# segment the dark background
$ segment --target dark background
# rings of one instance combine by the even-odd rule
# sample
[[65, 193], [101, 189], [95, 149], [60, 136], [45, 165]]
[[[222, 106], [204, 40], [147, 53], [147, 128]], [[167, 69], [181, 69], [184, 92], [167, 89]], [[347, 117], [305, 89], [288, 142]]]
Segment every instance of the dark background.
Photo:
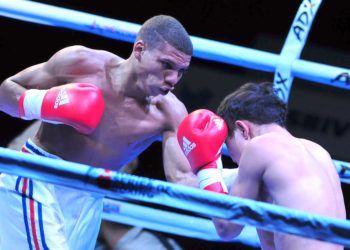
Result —
[[[180, 20], [192, 35], [279, 54], [301, 1], [274, 1], [252, 0], [241, 1], [225, 0], [218, 1], [210, 0], [197, 1], [193, 0], [181, 1], [124, 1], [122, 5], [116, 1], [38, 1], [45, 3], [82, 11], [98, 15], [140, 24], [153, 15], [162, 14], [169, 14]], [[350, 134], [350, 96], [348, 91], [295, 78], [289, 103], [288, 129], [295, 135], [313, 140], [327, 149], [334, 159], [350, 162], [349, 146]], [[130, 55], [132, 44], [77, 31], [46, 26], [0, 17], [0, 48], [1, 62], [0, 79], [2, 80], [31, 65], [46, 61], [57, 50], [70, 45], [79, 44], [98, 49], [108, 50], [125, 58]], [[273, 81], [273, 74], [193, 58], [189, 72], [182, 79], [175, 92], [190, 111], [200, 108], [216, 109], [221, 99], [240, 85], [248, 81]], [[348, 68], [350, 64], [349, 48], [350, 36], [350, 1], [328, 0], [323, 2], [316, 17], [301, 57], [303, 59], [326, 64]], [[164, 180], [162, 168], [161, 147], [160, 143], [156, 143], [140, 156], [140, 168], [136, 174]], [[0, 112], [1, 131], [0, 146], [6, 146], [10, 140], [30, 124], [30, 122], [12, 118]], [[175, 237], [187, 249], [250, 249], [239, 245], [207, 242], [179, 237]], [[346, 184], [342, 186], [348, 210], [350, 209], [349, 188]], [[233, 166], [231, 161], [224, 156], [224, 162], [227, 167]]]

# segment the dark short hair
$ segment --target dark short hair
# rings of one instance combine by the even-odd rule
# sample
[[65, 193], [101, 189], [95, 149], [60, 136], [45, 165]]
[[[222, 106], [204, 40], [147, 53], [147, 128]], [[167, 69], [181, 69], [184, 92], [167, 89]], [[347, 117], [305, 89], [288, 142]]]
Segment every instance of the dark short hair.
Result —
[[158, 15], [149, 19], [143, 24], [138, 33], [136, 40], [143, 40], [148, 48], [152, 49], [164, 44], [164, 40], [177, 49], [188, 55], [192, 56], [193, 52], [193, 46], [189, 35], [183, 26], [178, 20], [173, 17], [166, 15]]
[[285, 128], [286, 124], [287, 106], [277, 95], [272, 83], [268, 82], [263, 82], [261, 83], [247, 83], [238, 88], [238, 89], [224, 98], [217, 110], [217, 114], [221, 116], [227, 123], [229, 128], [229, 136], [231, 136], [233, 131], [235, 128], [235, 122], [238, 120], [246, 120], [254, 123], [260, 125], [264, 124], [275, 123]]

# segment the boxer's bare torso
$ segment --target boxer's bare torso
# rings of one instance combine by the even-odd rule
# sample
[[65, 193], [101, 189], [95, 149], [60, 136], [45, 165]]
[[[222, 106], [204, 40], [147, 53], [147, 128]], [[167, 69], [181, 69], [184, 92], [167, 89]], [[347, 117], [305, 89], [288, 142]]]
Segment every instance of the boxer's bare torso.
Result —
[[[238, 181], [237, 185], [232, 190], [234, 195], [245, 197], [255, 196], [253, 194], [246, 191], [241, 192], [239, 181], [244, 179], [244, 186], [248, 185], [253, 190], [259, 190], [259, 194], [264, 193], [262, 201], [298, 210], [331, 217], [343, 219], [346, 219], [345, 208], [339, 178], [328, 153], [320, 146], [310, 141], [293, 137], [285, 129], [278, 129], [278, 132], [270, 132], [254, 138], [243, 154], [240, 161], [240, 170], [237, 177]], [[263, 233], [260, 232], [260, 238], [265, 249], [281, 249], [285, 250], [300, 249], [319, 249], [336, 250], [343, 249], [343, 247], [327, 243], [281, 233], [272, 234], [267, 232]], [[255, 172], [255, 178], [247, 174], [246, 170], [251, 173]]]
[[[230, 191], [230, 195], [266, 202], [296, 210], [308, 212], [314, 214], [341, 219], [346, 219], [345, 206], [339, 178], [329, 153], [319, 145], [307, 140], [294, 137], [284, 128], [275, 123], [263, 124], [259, 125], [245, 120], [239, 120], [237, 128], [226, 141], [232, 160], [238, 163], [239, 167], [238, 174]], [[293, 250], [297, 249], [310, 250], [318, 249], [327, 250], [341, 250], [343, 246], [278, 232], [258, 231], [261, 244], [263, 250]], [[224, 239], [230, 239], [237, 236], [244, 227], [225, 220], [214, 218], [214, 223], [219, 234]], [[249, 128], [249, 136], [246, 134]]]
[[[289, 136], [281, 136], [271, 133], [270, 137], [265, 140], [273, 139], [272, 146], [276, 153], [271, 161], [269, 166], [264, 173], [263, 180], [265, 186], [273, 200], [274, 204], [281, 205], [290, 208], [330, 217], [344, 219], [346, 218], [344, 202], [341, 189], [338, 175], [328, 153], [320, 146], [310, 141]], [[327, 243], [280, 233], [274, 233], [274, 240], [276, 249], [283, 249], [287, 250], [292, 249], [324, 249], [335, 250], [343, 249], [343, 247]]]

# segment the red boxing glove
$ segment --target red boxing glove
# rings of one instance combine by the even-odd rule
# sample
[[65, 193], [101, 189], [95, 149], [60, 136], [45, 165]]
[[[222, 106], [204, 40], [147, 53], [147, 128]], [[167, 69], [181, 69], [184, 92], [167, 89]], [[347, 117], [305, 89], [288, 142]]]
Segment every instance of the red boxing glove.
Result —
[[50, 123], [70, 125], [82, 134], [90, 134], [98, 126], [103, 114], [105, 106], [102, 91], [94, 85], [86, 83], [71, 83], [51, 88], [48, 90], [43, 90], [33, 89], [25, 91], [19, 100], [19, 116], [23, 119], [40, 119]]
[[228, 133], [228, 129], [224, 120], [209, 110], [202, 109], [190, 113], [181, 123], [178, 129], [177, 136], [179, 144], [190, 163], [192, 169], [199, 179], [199, 185], [201, 189], [222, 193], [228, 193], [225, 183], [223, 181], [221, 172], [222, 170], [221, 153], [221, 149]]

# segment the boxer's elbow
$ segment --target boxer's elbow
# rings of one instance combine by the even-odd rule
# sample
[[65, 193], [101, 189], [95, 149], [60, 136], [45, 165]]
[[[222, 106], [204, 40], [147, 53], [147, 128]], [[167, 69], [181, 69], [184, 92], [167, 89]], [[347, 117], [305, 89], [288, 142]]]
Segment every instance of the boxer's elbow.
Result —
[[244, 226], [232, 223], [229, 221], [221, 219], [213, 219], [214, 224], [218, 235], [223, 241], [230, 241], [234, 238], [238, 236], [241, 232]]
[[226, 241], [230, 241], [236, 237], [240, 234], [240, 230], [239, 232], [237, 231], [231, 231], [224, 229], [226, 230], [217, 231], [218, 234], [221, 239], [221, 240]]

